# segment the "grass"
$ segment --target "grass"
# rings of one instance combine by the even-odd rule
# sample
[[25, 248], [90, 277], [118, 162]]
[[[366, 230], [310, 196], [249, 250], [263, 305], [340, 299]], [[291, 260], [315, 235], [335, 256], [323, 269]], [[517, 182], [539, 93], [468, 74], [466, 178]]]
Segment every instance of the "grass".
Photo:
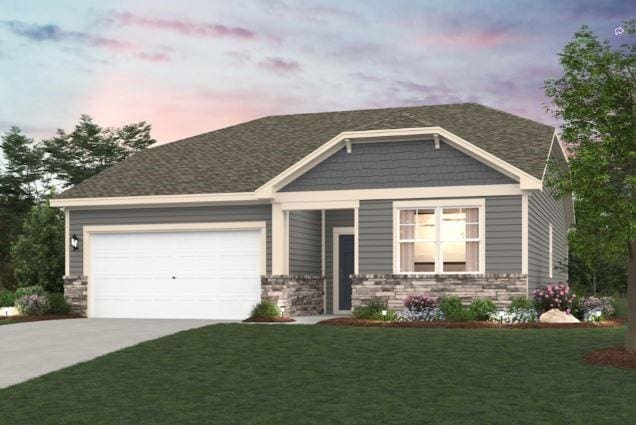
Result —
[[636, 371], [585, 365], [580, 359], [589, 350], [623, 344], [624, 328], [563, 330], [555, 329], [510, 330], [506, 329], [397, 329], [285, 325], [216, 325], [185, 332], [140, 344], [0, 391], [0, 415], [4, 424], [103, 424], [126, 423], [149, 424], [365, 424], [369, 423], [504, 424], [603, 424], [630, 423], [636, 416]]

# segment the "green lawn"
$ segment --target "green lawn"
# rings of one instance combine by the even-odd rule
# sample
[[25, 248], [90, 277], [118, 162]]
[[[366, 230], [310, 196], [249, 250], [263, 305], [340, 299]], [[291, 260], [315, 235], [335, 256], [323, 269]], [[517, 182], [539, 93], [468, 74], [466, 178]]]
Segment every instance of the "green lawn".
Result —
[[181, 333], [142, 344], [0, 391], [0, 423], [15, 424], [346, 424], [444, 424], [633, 424], [636, 417], [636, 371], [587, 366], [580, 359], [589, 350], [623, 343], [624, 328], [561, 330], [552, 329], [504, 330], [341, 328], [317, 326], [257, 325], [216, 325]]

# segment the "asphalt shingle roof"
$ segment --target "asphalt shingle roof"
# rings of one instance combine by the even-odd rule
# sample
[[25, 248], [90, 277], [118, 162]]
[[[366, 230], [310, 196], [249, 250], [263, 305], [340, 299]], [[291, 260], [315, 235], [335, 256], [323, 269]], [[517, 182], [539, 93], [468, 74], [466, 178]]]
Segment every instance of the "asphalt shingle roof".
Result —
[[249, 192], [253, 191], [343, 131], [438, 126], [451, 132], [536, 177], [541, 179], [554, 131], [553, 127], [478, 104], [451, 104], [441, 105], [269, 116], [145, 150], [60, 194], [57, 198], [71, 198]]

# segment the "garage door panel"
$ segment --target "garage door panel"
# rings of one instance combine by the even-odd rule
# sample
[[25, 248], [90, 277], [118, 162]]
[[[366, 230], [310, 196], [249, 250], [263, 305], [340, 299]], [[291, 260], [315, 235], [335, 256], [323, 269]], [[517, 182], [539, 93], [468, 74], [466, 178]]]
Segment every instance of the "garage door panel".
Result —
[[93, 317], [185, 318], [241, 319], [248, 316], [252, 308], [260, 299], [261, 242], [261, 231], [251, 230], [235, 231], [215, 231], [97, 234], [92, 237], [91, 258], [91, 275], [89, 283], [90, 313]]

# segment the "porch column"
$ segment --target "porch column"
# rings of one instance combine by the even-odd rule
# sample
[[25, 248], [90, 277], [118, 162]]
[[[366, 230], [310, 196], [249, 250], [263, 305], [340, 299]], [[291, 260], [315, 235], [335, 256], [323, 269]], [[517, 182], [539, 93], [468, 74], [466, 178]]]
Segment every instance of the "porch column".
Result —
[[272, 275], [284, 275], [288, 274], [287, 265], [288, 252], [286, 252], [287, 244], [287, 212], [282, 209], [282, 205], [279, 203], [272, 203], [272, 210]]

